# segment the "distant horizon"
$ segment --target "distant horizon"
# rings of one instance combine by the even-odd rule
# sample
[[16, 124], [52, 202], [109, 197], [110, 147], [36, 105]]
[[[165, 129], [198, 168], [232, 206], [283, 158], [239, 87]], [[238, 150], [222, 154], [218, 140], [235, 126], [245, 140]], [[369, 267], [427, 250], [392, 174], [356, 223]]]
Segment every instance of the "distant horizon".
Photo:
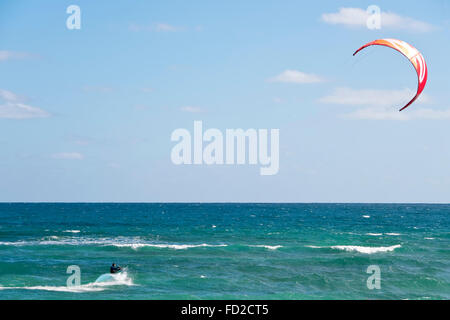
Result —
[[170, 202], [132, 202], [134, 201], [126, 202], [105, 201], [89, 202], [79, 202], [57, 201], [33, 201], [13, 202], [9, 202], [1, 201], [0, 204], [29, 204], [27, 203], [36, 204], [385, 204], [414, 205], [450, 205], [450, 203], [442, 202], [174, 202], [176, 201]]

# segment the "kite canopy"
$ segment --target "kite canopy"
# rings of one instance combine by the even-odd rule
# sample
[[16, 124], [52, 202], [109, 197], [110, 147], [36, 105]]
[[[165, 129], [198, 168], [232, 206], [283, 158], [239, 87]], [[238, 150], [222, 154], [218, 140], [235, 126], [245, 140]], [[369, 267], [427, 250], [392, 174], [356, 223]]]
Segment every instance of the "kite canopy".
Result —
[[413, 103], [417, 99], [424, 89], [427, 81], [428, 72], [427, 67], [425, 60], [422, 55], [417, 49], [405, 42], [400, 40], [392, 39], [380, 39], [368, 43], [363, 46], [356, 51], [353, 55], [354, 56], [360, 51], [365, 48], [369, 46], [376, 45], [380, 45], [389, 47], [394, 49], [398, 51], [408, 58], [413, 65], [417, 73], [418, 77], [418, 88], [416, 94], [411, 101], [399, 110], [401, 111], [405, 109]]

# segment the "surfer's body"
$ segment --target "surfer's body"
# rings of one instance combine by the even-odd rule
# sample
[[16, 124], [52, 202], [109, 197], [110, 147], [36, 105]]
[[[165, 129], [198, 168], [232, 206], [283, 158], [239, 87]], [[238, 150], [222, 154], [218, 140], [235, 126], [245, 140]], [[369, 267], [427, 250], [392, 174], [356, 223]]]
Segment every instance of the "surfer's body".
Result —
[[117, 264], [113, 263], [110, 268], [110, 273], [112, 274], [117, 273], [121, 271], [121, 267], [120, 266], [116, 266], [116, 265]]

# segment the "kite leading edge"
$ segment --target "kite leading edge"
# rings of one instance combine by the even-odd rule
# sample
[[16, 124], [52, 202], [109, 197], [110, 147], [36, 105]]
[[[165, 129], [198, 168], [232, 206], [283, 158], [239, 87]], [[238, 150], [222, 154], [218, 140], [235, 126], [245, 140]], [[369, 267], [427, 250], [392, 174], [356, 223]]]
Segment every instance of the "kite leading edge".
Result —
[[380, 45], [389, 47], [394, 49], [398, 51], [408, 58], [413, 65], [417, 73], [418, 79], [418, 86], [416, 94], [411, 101], [399, 110], [400, 112], [408, 107], [417, 99], [424, 89], [427, 81], [428, 72], [426, 63], [424, 58], [420, 52], [415, 48], [409, 44], [403, 41], [395, 39], [380, 39], [368, 43], [363, 46], [354, 52], [353, 57], [360, 51], [369, 46], [376, 45]]

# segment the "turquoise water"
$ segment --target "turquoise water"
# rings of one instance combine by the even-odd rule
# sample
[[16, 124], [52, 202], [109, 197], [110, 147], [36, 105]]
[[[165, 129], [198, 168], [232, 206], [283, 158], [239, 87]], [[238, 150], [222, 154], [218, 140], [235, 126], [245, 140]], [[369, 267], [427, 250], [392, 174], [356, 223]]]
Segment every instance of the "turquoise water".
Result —
[[[380, 204], [12, 204], [2, 203], [0, 207], [0, 299], [450, 299], [450, 205]], [[381, 289], [368, 290], [366, 283], [369, 276], [366, 272], [369, 265], [378, 265], [381, 271]], [[72, 264], [81, 268], [81, 286], [66, 288], [67, 269]], [[125, 272], [106, 282], [95, 282], [101, 275], [107, 273], [113, 261], [126, 268]]]

